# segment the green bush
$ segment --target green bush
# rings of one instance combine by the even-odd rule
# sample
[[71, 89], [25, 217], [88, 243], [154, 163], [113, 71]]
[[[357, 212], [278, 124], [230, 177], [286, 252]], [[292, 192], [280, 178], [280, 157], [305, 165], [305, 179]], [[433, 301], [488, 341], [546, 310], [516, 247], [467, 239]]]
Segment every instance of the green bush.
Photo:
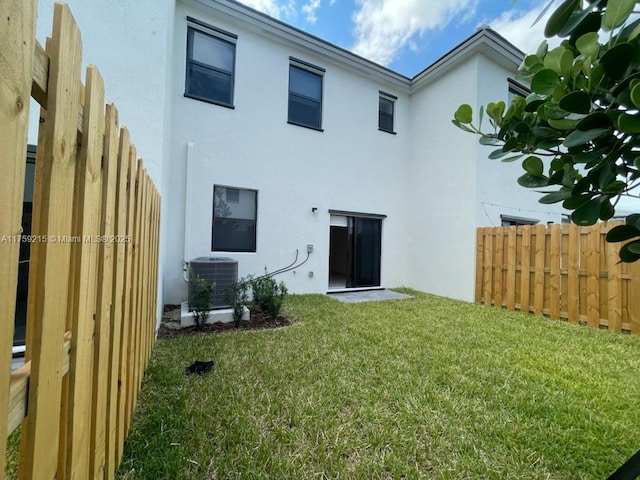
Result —
[[192, 292], [190, 300], [189, 308], [193, 311], [195, 324], [197, 329], [201, 330], [205, 323], [212, 308], [212, 294], [216, 284], [210, 284], [205, 280], [197, 275], [190, 268], [190, 281], [192, 284]]
[[284, 298], [288, 292], [284, 282], [276, 282], [276, 280], [268, 276], [262, 276], [251, 281], [251, 285], [252, 289], [254, 306], [267, 315], [273, 321], [277, 320]]
[[231, 287], [231, 296], [232, 294], [231, 302], [233, 310], [233, 318], [236, 327], [239, 327], [241, 322], [245, 307], [247, 307], [249, 303], [248, 290], [251, 281], [250, 277], [246, 278], [242, 278], [237, 282], [233, 283]]

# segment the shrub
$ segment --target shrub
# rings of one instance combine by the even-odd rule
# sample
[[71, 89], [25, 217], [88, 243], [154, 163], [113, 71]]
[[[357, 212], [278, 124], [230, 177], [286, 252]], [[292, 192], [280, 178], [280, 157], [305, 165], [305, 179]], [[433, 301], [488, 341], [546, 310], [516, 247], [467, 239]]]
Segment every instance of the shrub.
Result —
[[251, 279], [250, 277], [246, 278], [242, 278], [237, 282], [233, 283], [231, 287], [231, 293], [232, 295], [231, 302], [233, 310], [233, 318], [236, 327], [239, 327], [241, 322], [245, 307], [249, 304], [248, 289], [250, 285]]
[[201, 330], [206, 322], [209, 313], [212, 309], [212, 294], [216, 284], [210, 284], [205, 280], [197, 275], [190, 268], [190, 282], [192, 282], [190, 303], [189, 306], [193, 313], [197, 330]]
[[280, 311], [284, 298], [287, 293], [287, 289], [284, 282], [276, 282], [276, 280], [268, 276], [262, 276], [251, 281], [251, 285], [253, 293], [253, 302], [255, 306], [269, 317], [272, 321], [276, 320]]

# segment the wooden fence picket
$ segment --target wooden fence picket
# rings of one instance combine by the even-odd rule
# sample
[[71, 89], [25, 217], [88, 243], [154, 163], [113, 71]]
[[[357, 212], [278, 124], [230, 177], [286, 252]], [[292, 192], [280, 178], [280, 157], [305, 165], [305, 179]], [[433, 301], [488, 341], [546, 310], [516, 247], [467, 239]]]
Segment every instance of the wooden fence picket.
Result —
[[[640, 262], [633, 264], [621, 264], [618, 255], [620, 244], [610, 244], [605, 241], [605, 234], [618, 223], [612, 222], [598, 224], [588, 228], [570, 224], [562, 225], [479, 228], [477, 232], [476, 285], [476, 303], [548, 315], [556, 320], [562, 318], [571, 323], [581, 323], [593, 327], [640, 334]], [[488, 288], [488, 271], [493, 271], [492, 288]], [[507, 273], [504, 282], [500, 281], [503, 270]]]
[[[128, 129], [119, 129], [117, 109], [104, 103], [104, 84], [96, 67], [88, 66], [85, 86], [81, 81], [82, 48], [80, 32], [67, 5], [55, 4], [53, 32], [44, 49], [35, 41], [36, 0], [0, 0], [3, 13], [0, 23], [0, 135], [1, 203], [6, 211], [0, 218], [0, 326], [7, 335], [0, 336], [0, 419], [0, 458], [0, 472], [5, 473], [7, 437], [22, 424], [19, 452], [9, 452], [17, 458], [20, 479], [113, 478], [122, 456], [123, 446], [155, 337], [159, 235], [160, 197], [129, 138]], [[41, 105], [36, 156], [30, 243], [25, 364], [11, 373], [19, 253], [24, 189], [29, 96]]]
[[34, 202], [34, 219], [39, 221], [32, 226], [32, 236], [42, 241], [32, 244], [31, 262], [29, 289], [36, 292], [36, 298], [28, 306], [27, 321], [32, 328], [27, 340], [27, 357], [31, 362], [30, 383], [39, 386], [28, 390], [29, 414], [25, 419], [21, 439], [21, 456], [26, 460], [20, 464], [22, 478], [55, 478], [60, 446], [50, 439], [59, 437], [62, 382], [62, 362], [69, 281], [70, 243], [63, 242], [45, 242], [43, 238], [62, 237], [72, 232], [72, 213], [69, 202], [73, 197], [76, 155], [77, 119], [80, 103], [81, 44], [79, 31], [67, 5], [56, 4], [54, 8], [53, 34], [46, 50], [50, 57], [46, 122], [40, 127], [45, 129], [44, 141], [37, 146], [44, 154], [44, 160], [36, 163], [36, 175], [41, 181], [36, 183], [38, 203]]
[[9, 414], [12, 351], [18, 272], [22, 210], [24, 189], [26, 149], [29, 115], [29, 102], [33, 75], [36, 15], [36, 0], [26, 0], [9, 2], [2, 0], [0, 4], [2, 12], [0, 20], [0, 110], [0, 144], [2, 148], [0, 152], [0, 203], [3, 207], [3, 212], [0, 216], [0, 300], [0, 328], [3, 333], [0, 337], [0, 474], [5, 471], [6, 441], [8, 433], [8, 423], [3, 421]]

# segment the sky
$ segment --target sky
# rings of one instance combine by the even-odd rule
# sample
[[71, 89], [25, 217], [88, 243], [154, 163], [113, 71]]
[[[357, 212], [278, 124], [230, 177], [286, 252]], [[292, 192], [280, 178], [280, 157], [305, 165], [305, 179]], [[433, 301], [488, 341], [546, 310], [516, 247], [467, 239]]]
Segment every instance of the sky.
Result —
[[409, 77], [414, 76], [471, 35], [482, 25], [488, 25], [526, 53], [535, 52], [543, 37], [544, 19], [532, 27], [535, 20], [543, 10], [549, 0], [239, 0], [243, 3], [287, 23]]

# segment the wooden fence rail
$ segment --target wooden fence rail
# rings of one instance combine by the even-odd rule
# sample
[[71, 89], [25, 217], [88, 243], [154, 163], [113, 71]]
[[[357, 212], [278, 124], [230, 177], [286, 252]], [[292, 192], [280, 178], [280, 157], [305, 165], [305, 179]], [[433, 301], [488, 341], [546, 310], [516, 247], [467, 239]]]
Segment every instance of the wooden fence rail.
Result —
[[564, 319], [571, 323], [587, 324], [592, 327], [640, 334], [640, 262], [625, 265], [619, 262], [618, 252], [620, 245], [605, 242], [606, 233], [618, 223], [609, 222], [597, 224], [587, 228], [571, 224], [563, 225], [478, 228], [477, 234], [475, 302], [481, 304], [546, 315], [555, 319]]
[[[118, 112], [112, 104], [105, 105], [103, 80], [94, 65], [87, 68], [84, 85], [81, 81], [82, 47], [79, 30], [67, 5], [55, 4], [52, 36], [44, 49], [35, 40], [37, 0], [0, 0], [0, 205], [0, 426], [0, 472], [5, 473], [7, 438], [20, 425], [19, 477], [24, 479], [113, 478], [122, 455], [122, 449], [155, 335], [159, 235], [160, 197], [132, 146], [127, 129], [119, 127]], [[25, 364], [16, 371], [11, 371], [19, 250], [22, 242], [29, 241], [30, 253]], [[27, 239], [21, 232], [30, 96], [41, 105], [36, 162], [31, 236]]]

